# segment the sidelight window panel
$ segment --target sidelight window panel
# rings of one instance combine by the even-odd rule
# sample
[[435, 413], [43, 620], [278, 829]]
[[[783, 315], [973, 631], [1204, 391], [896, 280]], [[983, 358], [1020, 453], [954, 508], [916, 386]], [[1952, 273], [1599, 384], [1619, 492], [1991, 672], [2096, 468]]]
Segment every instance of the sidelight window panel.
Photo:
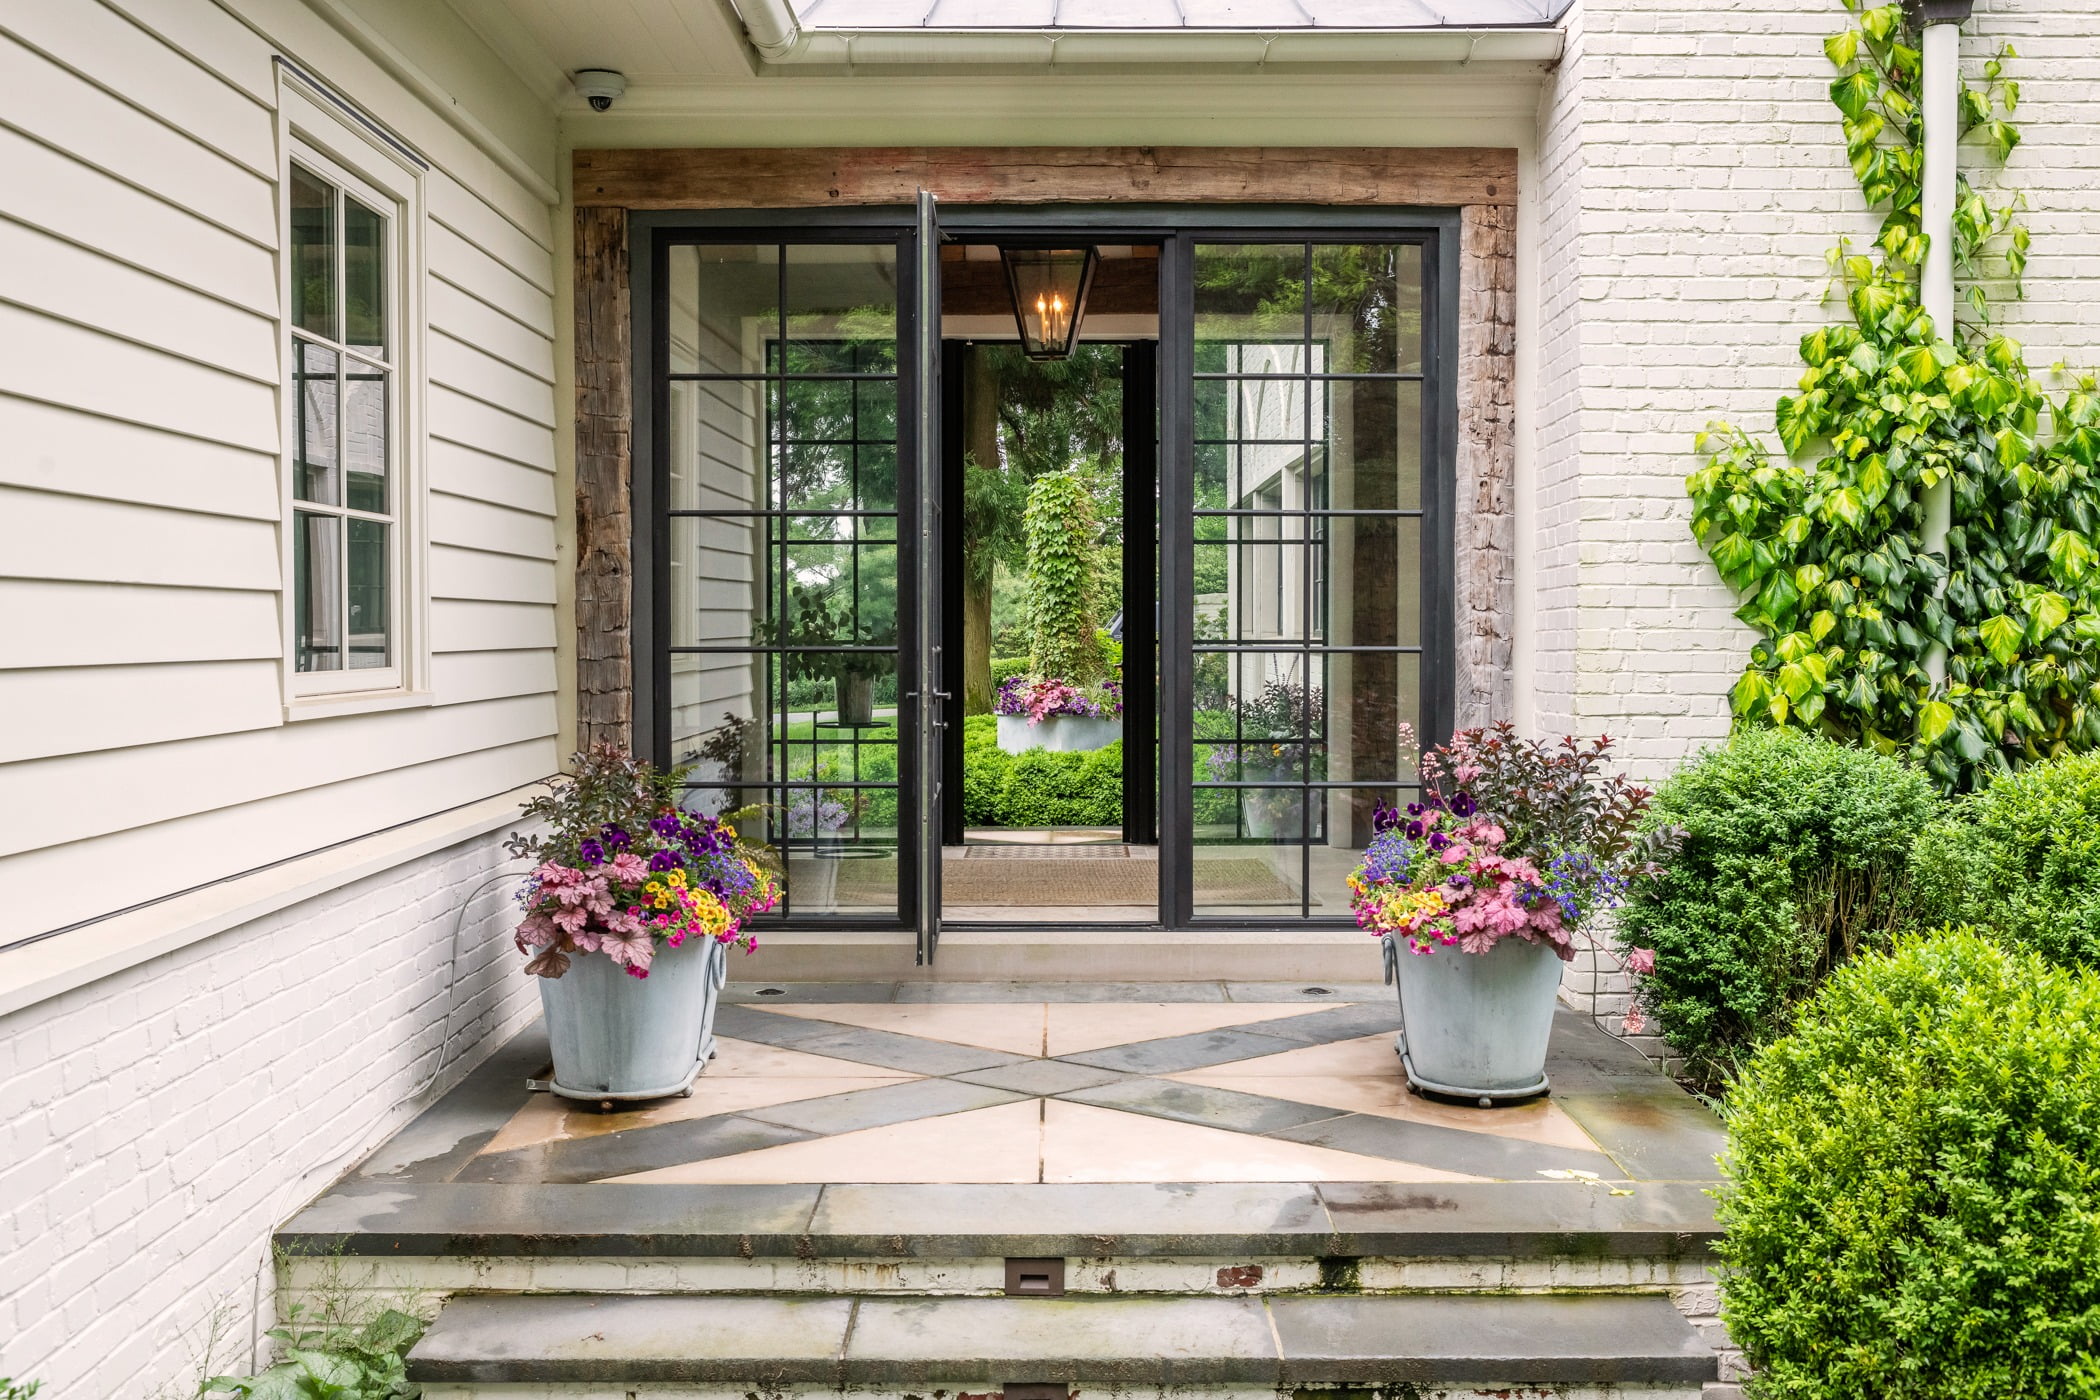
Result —
[[1412, 731], [1422, 724], [1426, 618], [1422, 400], [1424, 260], [1416, 243], [1196, 244], [1192, 256], [1195, 308], [1190, 615], [1193, 635], [1190, 775], [1193, 913], [1200, 918], [1328, 918], [1346, 915], [1346, 876], [1369, 833], [1375, 802], [1415, 791]]
[[660, 437], [669, 552], [658, 569], [671, 762], [696, 764], [689, 804], [702, 811], [765, 804], [749, 831], [782, 851], [786, 864], [783, 918], [838, 917], [894, 923], [899, 915], [901, 577], [897, 511], [899, 450], [897, 249], [892, 243], [681, 243], [666, 248], [660, 359], [668, 420]]

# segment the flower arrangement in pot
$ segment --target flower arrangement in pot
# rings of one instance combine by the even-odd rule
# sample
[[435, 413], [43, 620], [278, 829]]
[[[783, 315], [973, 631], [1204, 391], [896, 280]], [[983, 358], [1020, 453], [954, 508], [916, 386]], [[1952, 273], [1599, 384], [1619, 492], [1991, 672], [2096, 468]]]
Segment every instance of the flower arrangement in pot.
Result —
[[713, 1051], [712, 1021], [717, 993], [726, 977], [726, 948], [756, 946], [747, 920], [774, 907], [779, 895], [768, 850], [743, 841], [730, 821], [683, 812], [676, 804], [682, 773], [660, 771], [609, 744], [575, 755], [571, 772], [556, 777], [523, 810], [545, 828], [509, 837], [507, 849], [536, 862], [517, 898], [524, 912], [515, 939], [539, 985], [554, 1064], [553, 1091], [568, 1097], [609, 1101], [685, 1094]]
[[1241, 816], [1246, 835], [1261, 840], [1319, 839], [1319, 805], [1306, 812], [1304, 782], [1324, 780], [1326, 747], [1308, 740], [1325, 716], [1324, 690], [1282, 680], [1271, 680], [1251, 699], [1231, 701], [1239, 741], [1213, 744], [1205, 761], [1214, 781], [1271, 785], [1240, 789]]
[[1024, 520], [1026, 547], [1026, 605], [1030, 642], [1029, 670], [1000, 684], [993, 703], [1001, 749], [1014, 753], [1037, 748], [1065, 751], [1097, 750], [1122, 738], [1122, 692], [1103, 647], [1098, 549], [1099, 528], [1090, 493], [1080, 473], [1070, 469], [1041, 475], [1030, 486]]
[[[1545, 1060], [1562, 965], [1584, 947], [1610, 953], [1593, 932], [1594, 920], [1619, 904], [1630, 882], [1660, 873], [1656, 861], [1683, 838], [1673, 827], [1640, 828], [1654, 794], [1609, 769], [1609, 738], [1546, 744], [1521, 738], [1506, 724], [1463, 732], [1422, 758], [1423, 800], [1400, 811], [1380, 809], [1376, 833], [1348, 883], [1358, 923], [1384, 939], [1389, 980], [1396, 981], [1404, 1025], [1402, 1054], [1411, 1089], [1491, 1102], [1546, 1092]], [[1653, 950], [1634, 948], [1623, 962], [1634, 973], [1653, 967]]]

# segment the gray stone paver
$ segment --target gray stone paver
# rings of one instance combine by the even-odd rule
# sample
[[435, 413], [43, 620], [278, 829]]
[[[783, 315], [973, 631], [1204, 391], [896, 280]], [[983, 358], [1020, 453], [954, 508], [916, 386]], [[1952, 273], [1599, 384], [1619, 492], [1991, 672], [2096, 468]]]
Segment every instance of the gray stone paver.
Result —
[[455, 1298], [409, 1355], [410, 1378], [507, 1384], [640, 1382], [827, 1383], [855, 1386], [912, 1385], [935, 1379], [995, 1386], [1029, 1377], [1081, 1384], [1158, 1387], [1210, 1383], [1696, 1383], [1717, 1377], [1716, 1355], [1665, 1298], [1602, 1296], [1073, 1296], [1055, 1299], [980, 1297], [539, 1296]]
[[1389, 1297], [1275, 1297], [1269, 1303], [1283, 1355], [1284, 1382], [1332, 1380], [1343, 1375], [1360, 1382], [1432, 1383], [1482, 1378], [1536, 1384], [1698, 1382], [1718, 1377], [1715, 1353], [1666, 1298], [1600, 1295], [1485, 1298], [1419, 1295], [1397, 1300]]
[[1279, 1131], [1342, 1117], [1345, 1111], [1241, 1092], [1153, 1078], [1131, 1078], [1101, 1086], [1064, 1093], [1056, 1096], [1074, 1102], [1251, 1134], [1283, 1134]]
[[863, 1300], [846, 1351], [844, 1374], [862, 1383], [911, 1383], [935, 1374], [949, 1380], [995, 1384], [1011, 1379], [1058, 1379], [1084, 1383], [1182, 1384], [1270, 1378], [1276, 1373], [1276, 1345], [1261, 1303], [1253, 1298], [1074, 1296], [1054, 1299], [947, 1298]]
[[989, 1086], [1037, 1096], [1052, 1096], [1114, 1083], [1129, 1077], [1122, 1071], [1079, 1065], [1053, 1060], [1032, 1060], [989, 1069], [963, 1072], [950, 1077], [970, 1083]]
[[1372, 1114], [1351, 1113], [1265, 1131], [1269, 1136], [1362, 1155], [1413, 1163], [1442, 1170], [1499, 1180], [1537, 1181], [1543, 1171], [1587, 1171], [1614, 1181], [1625, 1175], [1608, 1155], [1482, 1132], [1476, 1132]]
[[982, 1085], [943, 1079], [930, 1079], [875, 1087], [742, 1111], [744, 1116], [817, 1135], [830, 1135], [1016, 1102], [1031, 1096]]
[[738, 1114], [726, 1114], [642, 1127], [600, 1136], [553, 1141], [475, 1157], [453, 1179], [462, 1183], [585, 1183], [806, 1140], [820, 1134]]
[[1065, 1255], [1105, 1257], [1123, 1253], [1174, 1253], [1196, 1248], [1222, 1254], [1297, 1253], [1332, 1234], [1329, 1217], [1313, 1189], [1303, 1184], [1166, 1184], [955, 1185], [833, 1185], [825, 1187], [807, 1228], [829, 1243], [863, 1241], [875, 1252], [953, 1258], [955, 1251], [1018, 1256]]
[[1302, 1048], [1305, 1043], [1239, 1029], [1230, 1028], [1131, 1043], [1056, 1057], [1068, 1062], [1143, 1074], [1172, 1074]]

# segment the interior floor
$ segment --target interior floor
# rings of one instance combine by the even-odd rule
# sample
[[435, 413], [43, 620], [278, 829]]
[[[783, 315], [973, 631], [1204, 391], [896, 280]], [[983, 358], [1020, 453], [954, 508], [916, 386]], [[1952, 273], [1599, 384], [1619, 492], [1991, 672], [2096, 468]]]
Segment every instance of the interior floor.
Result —
[[1115, 828], [1059, 828], [970, 830], [966, 835], [967, 845], [943, 847], [943, 923], [1149, 923], [1157, 920], [1158, 848], [1126, 845]]

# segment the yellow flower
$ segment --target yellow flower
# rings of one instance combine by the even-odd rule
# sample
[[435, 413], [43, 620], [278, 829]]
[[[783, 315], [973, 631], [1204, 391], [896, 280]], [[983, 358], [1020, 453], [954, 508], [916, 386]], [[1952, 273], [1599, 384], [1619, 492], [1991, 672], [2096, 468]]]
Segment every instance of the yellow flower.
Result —
[[734, 827], [727, 821], [719, 822], [719, 831], [724, 835], [733, 840], [737, 838], [737, 833]]
[[669, 884], [683, 887], [686, 883], [686, 874], [683, 868], [677, 868], [668, 872], [665, 877]]

